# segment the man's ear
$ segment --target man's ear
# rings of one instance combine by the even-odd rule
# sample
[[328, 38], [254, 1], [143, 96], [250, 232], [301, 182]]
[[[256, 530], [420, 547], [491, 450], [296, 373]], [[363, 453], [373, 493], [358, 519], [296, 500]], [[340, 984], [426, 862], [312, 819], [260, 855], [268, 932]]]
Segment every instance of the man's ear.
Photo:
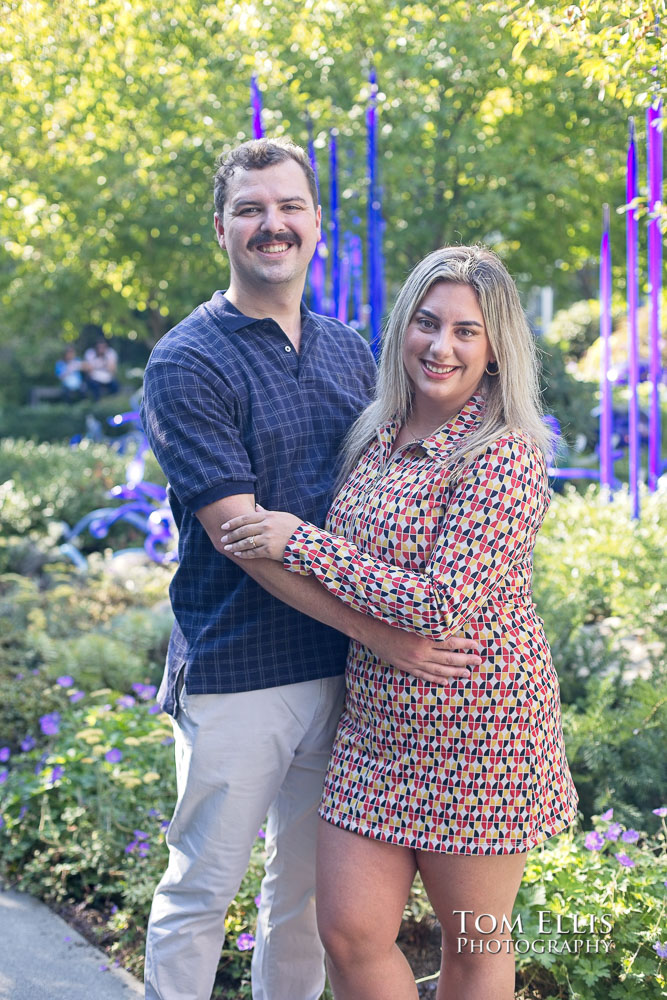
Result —
[[226, 249], [225, 243], [224, 230], [221, 217], [216, 212], [214, 215], [214, 227], [216, 232], [217, 240], [221, 248], [222, 249]]

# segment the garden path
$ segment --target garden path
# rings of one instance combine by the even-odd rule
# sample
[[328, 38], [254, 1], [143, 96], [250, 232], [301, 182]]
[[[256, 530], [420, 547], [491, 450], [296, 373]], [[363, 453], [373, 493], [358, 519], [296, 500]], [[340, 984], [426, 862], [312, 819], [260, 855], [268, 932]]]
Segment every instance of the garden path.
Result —
[[105, 954], [94, 947], [45, 905], [27, 894], [13, 891], [0, 891], [0, 1000], [118, 1000], [130, 1000], [143, 996], [143, 988], [137, 980], [124, 970], [112, 966]]

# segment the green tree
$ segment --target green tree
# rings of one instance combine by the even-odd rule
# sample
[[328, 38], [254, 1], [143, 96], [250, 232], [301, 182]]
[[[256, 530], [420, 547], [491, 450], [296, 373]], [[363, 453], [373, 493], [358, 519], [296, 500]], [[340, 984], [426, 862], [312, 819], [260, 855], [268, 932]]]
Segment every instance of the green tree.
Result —
[[542, 46], [516, 55], [516, 40], [505, 20], [508, 8], [462, 2], [406, 3], [395, 0], [309, 0], [301, 6], [282, 0], [222, 4], [188, 0], [135, 0], [130, 6], [122, 0], [17, 0], [0, 4], [0, 232], [0, 294], [4, 321], [0, 338], [27, 371], [49, 357], [62, 336], [73, 338], [83, 321], [100, 322], [109, 333], [153, 340], [226, 279], [226, 263], [212, 241], [210, 184], [216, 154], [250, 135], [249, 79], [255, 71], [264, 94], [266, 133], [290, 135], [305, 144], [307, 113], [312, 118], [326, 215], [328, 130], [338, 130], [343, 228], [364, 234], [366, 209], [365, 120], [371, 64], [378, 73], [379, 148], [389, 296], [418, 257], [444, 242], [483, 240], [498, 249], [522, 285], [553, 283], [567, 300], [590, 294], [598, 239], [599, 200], [622, 204], [624, 111], [619, 101], [598, 102], [571, 69], [570, 56]]

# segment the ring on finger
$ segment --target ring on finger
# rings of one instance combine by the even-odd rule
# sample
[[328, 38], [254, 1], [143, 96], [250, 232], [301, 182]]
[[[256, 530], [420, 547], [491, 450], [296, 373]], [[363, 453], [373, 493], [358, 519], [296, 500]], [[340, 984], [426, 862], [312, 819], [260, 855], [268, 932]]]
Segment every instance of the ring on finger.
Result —
[[255, 536], [250, 536], [250, 540], [252, 544], [252, 548], [255, 549], [256, 547]]

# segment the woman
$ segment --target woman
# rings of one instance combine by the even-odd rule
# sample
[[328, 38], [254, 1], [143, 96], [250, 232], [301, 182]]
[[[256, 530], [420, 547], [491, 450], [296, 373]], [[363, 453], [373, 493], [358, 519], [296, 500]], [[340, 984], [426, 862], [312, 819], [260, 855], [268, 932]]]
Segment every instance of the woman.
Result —
[[452, 247], [435, 251], [416, 266], [400, 292], [385, 335], [376, 397], [351, 430], [344, 453], [344, 483], [331, 508], [325, 532], [286, 513], [261, 510], [223, 525], [225, 548], [243, 558], [279, 558], [292, 573], [312, 574], [338, 598], [393, 625], [440, 639], [459, 631], [480, 643], [483, 663], [467, 678], [456, 678], [441, 686], [399, 672], [353, 641], [348, 654], [346, 703], [337, 734], [322, 799], [317, 892], [319, 928], [327, 951], [329, 975], [337, 1000], [406, 1000], [418, 996], [412, 974], [395, 942], [413, 877], [418, 870], [443, 932], [443, 962], [437, 996], [440, 1000], [510, 1000], [515, 993], [510, 918], [529, 849], [567, 827], [575, 819], [577, 798], [564, 754], [557, 680], [545, 636], [531, 599], [531, 553], [549, 502], [544, 456], [550, 435], [540, 416], [535, 349], [513, 281], [496, 255], [483, 248]]

